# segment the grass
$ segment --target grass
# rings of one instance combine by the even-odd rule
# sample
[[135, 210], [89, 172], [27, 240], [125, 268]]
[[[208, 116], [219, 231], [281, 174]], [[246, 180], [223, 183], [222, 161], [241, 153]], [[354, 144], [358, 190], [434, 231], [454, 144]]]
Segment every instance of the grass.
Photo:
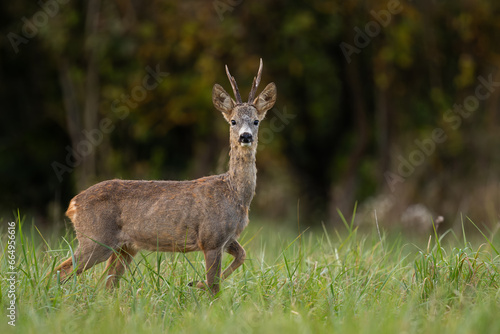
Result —
[[[143, 252], [136, 257], [131, 271], [124, 276], [118, 289], [107, 291], [104, 287], [104, 265], [99, 265], [60, 286], [54, 276], [46, 278], [57, 264], [69, 255], [76, 245], [71, 231], [62, 236], [52, 234], [44, 235], [35, 228], [20, 221], [16, 227], [17, 286], [17, 312], [16, 327], [9, 326], [6, 309], [9, 304], [7, 275], [8, 271], [6, 227], [2, 230], [0, 265], [2, 312], [0, 332], [39, 333], [162, 333], [166, 332], [239, 333], [275, 333], [280, 331], [290, 333], [500, 333], [500, 270], [500, 258], [496, 252], [494, 239], [485, 235], [480, 243], [471, 243], [465, 236], [457, 237], [451, 231], [439, 237], [435, 234], [419, 246], [401, 237], [376, 232], [363, 234], [347, 222], [345, 232], [306, 231], [298, 237], [290, 231], [277, 231], [272, 227], [251, 225], [240, 239], [247, 252], [248, 258], [244, 265], [222, 284], [221, 293], [213, 300], [206, 292], [187, 287], [187, 283], [199, 279], [204, 270], [202, 254], [157, 253]], [[224, 256], [224, 265], [230, 264], [231, 256]]]

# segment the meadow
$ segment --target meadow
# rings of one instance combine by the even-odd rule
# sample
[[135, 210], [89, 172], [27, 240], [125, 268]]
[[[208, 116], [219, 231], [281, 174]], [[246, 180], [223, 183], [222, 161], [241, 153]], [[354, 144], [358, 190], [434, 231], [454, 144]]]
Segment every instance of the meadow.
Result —
[[[202, 253], [191, 254], [143, 252], [136, 256], [129, 272], [124, 275], [119, 288], [109, 291], [104, 288], [104, 263], [63, 284], [58, 283], [53, 268], [70, 254], [77, 244], [71, 228], [64, 234], [39, 231], [32, 222], [17, 220], [15, 233], [16, 311], [15, 327], [8, 324], [9, 289], [8, 234], [6, 222], [2, 222], [0, 266], [2, 311], [0, 332], [35, 333], [224, 333], [322, 333], [500, 333], [500, 265], [499, 248], [491, 233], [479, 232], [470, 240], [463, 231], [446, 231], [441, 234], [433, 233], [421, 239], [377, 230], [359, 230], [348, 220], [337, 230], [322, 228], [298, 232], [297, 222], [288, 229], [263, 222], [252, 222], [239, 239], [247, 251], [246, 263], [221, 285], [221, 292], [213, 299], [207, 292], [188, 287], [187, 283], [200, 278], [205, 273]], [[228, 265], [232, 258], [225, 254], [223, 264]], [[463, 225], [475, 226], [473, 222], [464, 219]]]

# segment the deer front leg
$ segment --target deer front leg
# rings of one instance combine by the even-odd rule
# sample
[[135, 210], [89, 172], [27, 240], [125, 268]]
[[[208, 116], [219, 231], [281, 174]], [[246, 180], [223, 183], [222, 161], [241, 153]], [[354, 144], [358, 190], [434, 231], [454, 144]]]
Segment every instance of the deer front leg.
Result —
[[189, 283], [189, 286], [195, 286], [201, 289], [205, 289], [208, 287], [211, 291], [214, 296], [219, 292], [219, 288], [221, 273], [221, 262], [222, 252], [220, 248], [216, 250], [204, 251], [205, 260], [206, 264], [206, 274], [207, 280], [204, 282], [193, 282]]
[[222, 277], [223, 281], [225, 279], [231, 274], [240, 266], [242, 265], [246, 257], [246, 253], [242, 246], [235, 240], [231, 241], [225, 251], [234, 257], [233, 261], [227, 269], [223, 272]]

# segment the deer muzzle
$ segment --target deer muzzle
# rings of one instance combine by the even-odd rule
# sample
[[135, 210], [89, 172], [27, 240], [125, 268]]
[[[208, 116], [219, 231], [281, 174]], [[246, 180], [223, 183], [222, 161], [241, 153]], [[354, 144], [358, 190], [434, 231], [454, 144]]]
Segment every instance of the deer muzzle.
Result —
[[239, 138], [239, 143], [243, 146], [249, 146], [251, 145], [253, 141], [253, 137], [251, 133], [245, 132], [241, 134]]

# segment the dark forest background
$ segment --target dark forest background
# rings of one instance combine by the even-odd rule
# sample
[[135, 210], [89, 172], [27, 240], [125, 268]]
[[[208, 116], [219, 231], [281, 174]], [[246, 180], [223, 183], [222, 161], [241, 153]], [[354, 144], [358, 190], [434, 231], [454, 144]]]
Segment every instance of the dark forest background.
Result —
[[226, 63], [246, 96], [262, 56], [264, 63], [262, 87], [274, 80], [278, 89], [278, 101], [261, 126], [258, 156], [258, 185], [251, 216], [284, 224], [297, 224], [297, 211], [302, 225], [340, 224], [338, 209], [349, 218], [357, 202], [357, 224], [373, 223], [376, 211], [379, 224], [417, 228], [420, 221], [443, 216], [446, 227], [457, 227], [467, 215], [477, 223], [493, 226], [498, 220], [500, 168], [499, 136], [500, 56], [500, 2], [495, 0], [419, 1], [260, 1], [238, 0], [205, 1], [67, 0], [0, 2], [0, 216], [6, 219], [19, 209], [22, 214], [33, 216], [38, 224], [59, 225], [71, 197], [92, 184], [109, 178], [140, 179], [191, 179], [227, 170], [228, 125], [211, 104], [211, 89], [216, 82], [231, 90], [223, 68]]

